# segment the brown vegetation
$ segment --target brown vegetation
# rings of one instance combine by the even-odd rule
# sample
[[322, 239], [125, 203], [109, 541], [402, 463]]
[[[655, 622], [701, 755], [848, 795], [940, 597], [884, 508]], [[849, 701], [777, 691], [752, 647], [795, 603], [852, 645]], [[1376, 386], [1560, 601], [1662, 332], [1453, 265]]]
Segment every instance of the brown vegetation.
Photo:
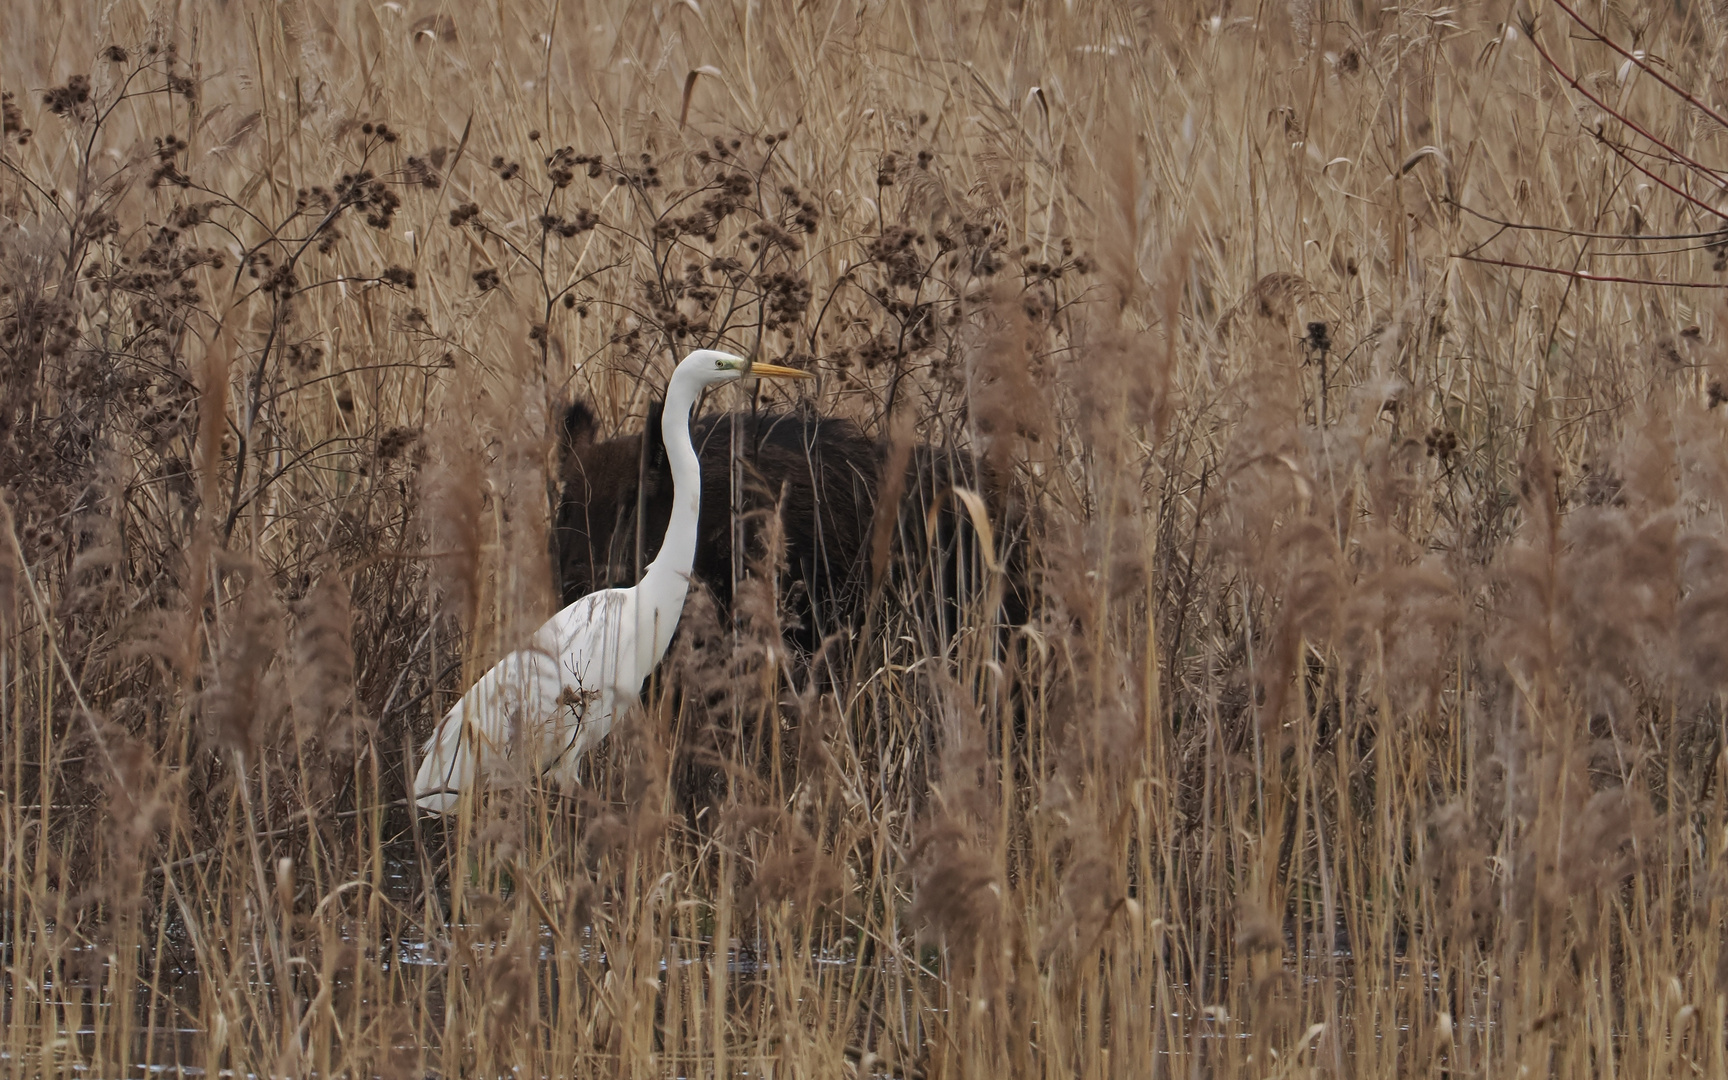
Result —
[[[1725, 14], [1709, 6], [1524, 8], [1319, 5], [518, 4], [489, 7], [234, 1], [224, 6], [0, 7], [0, 1061], [18, 1074], [121, 1075], [149, 1060], [260, 1075], [852, 1076], [1721, 1075], [1728, 1067], [1723, 690], [1728, 689], [1728, 358], [1723, 354]], [[599, 431], [640, 430], [675, 355], [711, 343], [819, 372], [809, 407], [869, 444], [873, 503], [934, 511], [855, 517], [848, 585], [776, 572], [802, 538], [765, 489], [724, 509], [754, 539], [725, 556], [728, 607], [694, 598], [671, 656], [579, 789], [499, 791], [461, 820], [418, 819], [403, 800], [413, 749], [470, 679], [553, 610], [562, 401], [591, 401]], [[864, 605], [844, 661], [815, 676], [800, 612], [837, 599]], [[952, 485], [941, 463], [975, 458], [992, 484]], [[953, 560], [918, 553], [969, 529], [981, 541]], [[705, 769], [706, 798], [680, 796], [689, 768]], [[778, 416], [788, 401], [712, 402]]]

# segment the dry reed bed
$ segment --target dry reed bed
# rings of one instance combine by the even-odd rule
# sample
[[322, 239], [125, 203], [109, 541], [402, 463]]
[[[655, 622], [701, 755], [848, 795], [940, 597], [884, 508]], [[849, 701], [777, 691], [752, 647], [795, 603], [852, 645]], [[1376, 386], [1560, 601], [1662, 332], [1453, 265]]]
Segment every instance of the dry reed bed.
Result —
[[[1722, 689], [1728, 682], [1728, 558], [1717, 292], [1579, 279], [1457, 259], [1496, 232], [1481, 215], [1572, 231], [1503, 233], [1478, 251], [1505, 262], [1716, 284], [1715, 238], [1636, 244], [1623, 235], [1712, 229], [1683, 167], [1612, 152], [1622, 134], [1485, 8], [903, 5], [144, 5], [10, 9], [0, 53], [7, 144], [0, 153], [0, 853], [1, 1059], [13, 1073], [119, 1075], [147, 1058], [267, 1075], [1035, 1075], [1721, 1075], [1724, 1065]], [[677, 349], [718, 340], [821, 371], [815, 404], [897, 438], [976, 447], [1015, 479], [1037, 602], [1029, 625], [1000, 629], [979, 599], [956, 634], [918, 585], [900, 587], [839, 678], [786, 656], [763, 563], [728, 617], [698, 602], [663, 679], [579, 792], [506, 791], [460, 821], [414, 820], [401, 803], [411, 748], [469, 677], [546, 615], [554, 407], [579, 392], [616, 428], [639, 419]], [[1536, 38], [1608, 104], [1701, 162], [1726, 162], [1721, 127], [1541, 8]], [[1590, 13], [1706, 100], [1719, 91], [1724, 24], [1702, 6], [1685, 16]]]

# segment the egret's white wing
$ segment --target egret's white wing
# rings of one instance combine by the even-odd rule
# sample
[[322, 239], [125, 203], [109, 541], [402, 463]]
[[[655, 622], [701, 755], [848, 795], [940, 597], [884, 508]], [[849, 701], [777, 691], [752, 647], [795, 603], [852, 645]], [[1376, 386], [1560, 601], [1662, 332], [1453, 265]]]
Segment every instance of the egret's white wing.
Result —
[[583, 598], [597, 602], [587, 607], [580, 601], [557, 614], [536, 633], [533, 646], [539, 653], [556, 659], [560, 700], [542, 728], [541, 767], [561, 779], [574, 781], [576, 766], [584, 755], [610, 731], [618, 713], [637, 697], [646, 674], [635, 639], [636, 589], [612, 589]]
[[420, 807], [446, 813], [455, 807], [458, 795], [519, 746], [538, 757], [531, 768], [554, 768], [561, 777], [570, 777], [576, 761], [609, 730], [621, 698], [626, 702], [638, 692], [643, 678], [634, 641], [633, 589], [613, 589], [587, 595], [556, 614], [536, 632], [527, 648], [506, 655], [477, 681], [452, 708], [428, 741], [414, 787]]

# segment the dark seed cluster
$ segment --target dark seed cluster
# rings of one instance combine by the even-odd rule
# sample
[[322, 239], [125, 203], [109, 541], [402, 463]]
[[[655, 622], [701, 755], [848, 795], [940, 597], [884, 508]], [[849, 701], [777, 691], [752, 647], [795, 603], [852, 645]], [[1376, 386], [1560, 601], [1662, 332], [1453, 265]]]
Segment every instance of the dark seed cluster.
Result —
[[1705, 244], [1706, 250], [1710, 251], [1714, 256], [1712, 269], [1717, 272], [1728, 270], [1728, 230], [1722, 230], [1714, 234]]
[[303, 375], [314, 373], [321, 368], [325, 353], [321, 347], [312, 343], [290, 343], [285, 350], [285, 359], [290, 369]]
[[424, 157], [411, 155], [405, 159], [402, 175], [403, 181], [408, 185], [437, 191], [442, 185], [443, 179], [440, 170], [447, 153], [441, 148], [437, 148]]
[[1317, 352], [1328, 352], [1332, 347], [1328, 324], [1322, 321], [1314, 321], [1307, 324], [1307, 334], [1305, 341], [1308, 348]]
[[149, 187], [154, 188], [165, 183], [184, 188], [191, 186], [191, 178], [179, 170], [175, 164], [176, 158], [185, 153], [188, 145], [185, 140], [173, 135], [155, 138], [155, 155], [157, 162], [147, 182]]
[[539, 224], [547, 234], [569, 239], [581, 233], [594, 229], [599, 223], [599, 216], [586, 208], [577, 208], [570, 217], [550, 213], [542, 214], [539, 219]]
[[378, 442], [377, 456], [384, 461], [391, 461], [400, 456], [419, 440], [421, 433], [418, 428], [403, 426], [395, 426], [385, 431]]
[[79, 74], [71, 77], [66, 84], [52, 88], [44, 94], [44, 104], [53, 114], [75, 119], [87, 118], [91, 96], [91, 84], [87, 75]]
[[345, 207], [352, 207], [363, 213], [367, 224], [376, 229], [386, 229], [391, 225], [394, 215], [401, 205], [400, 197], [368, 169], [354, 174], [344, 174], [335, 186], [333, 194], [336, 200]]
[[22, 112], [17, 103], [13, 91], [0, 91], [0, 138], [13, 141], [17, 146], [24, 146], [28, 143], [33, 132], [24, 124]]
[[1436, 458], [1443, 463], [1448, 463], [1457, 451], [1460, 442], [1455, 431], [1434, 426], [1427, 434], [1424, 441], [1428, 456]]

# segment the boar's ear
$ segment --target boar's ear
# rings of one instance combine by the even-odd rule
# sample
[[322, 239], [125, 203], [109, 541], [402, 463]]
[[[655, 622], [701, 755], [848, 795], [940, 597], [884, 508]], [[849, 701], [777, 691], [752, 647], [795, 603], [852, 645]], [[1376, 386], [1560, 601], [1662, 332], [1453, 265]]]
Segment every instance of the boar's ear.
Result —
[[598, 435], [598, 421], [591, 407], [580, 399], [575, 399], [566, 407], [562, 420], [562, 434], [564, 446], [569, 449], [579, 448], [592, 444]]
[[664, 403], [660, 401], [650, 402], [642, 446], [641, 468], [644, 476], [655, 476], [668, 468], [662, 423]]
[[594, 444], [598, 435], [598, 422], [591, 408], [583, 401], [577, 398], [565, 407], [559, 429], [559, 460], [561, 473], [567, 471], [578, 452]]

